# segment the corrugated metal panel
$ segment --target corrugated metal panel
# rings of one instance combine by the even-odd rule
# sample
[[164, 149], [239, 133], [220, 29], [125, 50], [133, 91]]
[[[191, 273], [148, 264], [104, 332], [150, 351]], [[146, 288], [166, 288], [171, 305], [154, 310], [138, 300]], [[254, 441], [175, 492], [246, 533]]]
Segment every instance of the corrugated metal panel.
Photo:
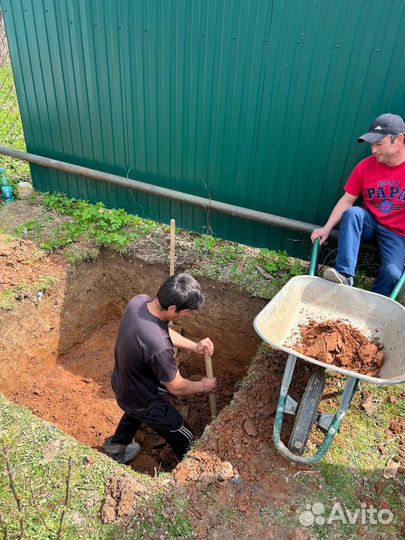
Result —
[[[308, 222], [321, 223], [327, 218], [353, 165], [369, 151], [355, 142], [376, 115], [389, 111], [403, 114], [404, 76], [404, 1], [350, 0], [103, 0], [2, 0], [28, 151], [194, 194]], [[302, 254], [307, 250], [307, 243], [292, 241], [297, 235], [215, 214], [207, 216], [203, 210], [126, 191], [34, 167], [33, 176], [36, 187], [105, 202], [163, 222], [174, 216], [180, 226], [256, 245], [266, 245]]]

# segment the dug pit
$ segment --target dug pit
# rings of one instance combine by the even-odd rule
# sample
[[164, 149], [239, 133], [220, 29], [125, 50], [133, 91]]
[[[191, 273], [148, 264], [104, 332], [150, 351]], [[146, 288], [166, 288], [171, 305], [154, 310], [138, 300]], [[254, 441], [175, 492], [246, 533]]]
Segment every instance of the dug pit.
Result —
[[[10, 399], [31, 409], [35, 414], [52, 423], [88, 446], [100, 449], [105, 439], [113, 433], [122, 413], [115, 401], [110, 382], [113, 365], [113, 347], [121, 314], [128, 301], [136, 294], [145, 293], [153, 296], [162, 282], [167, 278], [167, 271], [158, 266], [146, 265], [140, 260], [130, 261], [106, 254], [95, 262], [82, 264], [74, 270], [59, 263], [56, 286], [35, 301], [28, 300], [20, 302], [16, 309], [1, 315], [2, 326], [5, 330], [0, 359], [1, 381], [0, 390]], [[217, 403], [219, 411], [231, 401], [236, 383], [242, 379], [260, 342], [251, 326], [254, 316], [262, 309], [264, 302], [242, 293], [232, 286], [201, 280], [206, 299], [203, 310], [182, 321], [184, 336], [194, 340], [209, 336], [215, 344], [215, 354], [213, 358], [214, 373], [218, 380]], [[160, 470], [169, 471], [177, 464], [172, 451], [159, 436], [144, 426], [135, 437], [141, 443], [142, 453], [131, 465], [136, 471], [152, 474]], [[181, 398], [173, 398], [173, 402], [189, 423], [197, 439], [210, 421], [208, 395], [195, 395]], [[204, 357], [190, 353], [179, 352], [178, 359], [182, 376], [197, 380], [205, 374]]]

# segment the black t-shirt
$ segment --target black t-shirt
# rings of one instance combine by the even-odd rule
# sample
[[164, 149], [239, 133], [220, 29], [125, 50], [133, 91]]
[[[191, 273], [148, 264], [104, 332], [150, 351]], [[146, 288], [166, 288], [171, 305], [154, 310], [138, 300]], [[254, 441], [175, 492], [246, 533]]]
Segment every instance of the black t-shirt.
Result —
[[167, 389], [161, 384], [170, 382], [175, 378], [178, 368], [174, 354], [174, 350], [168, 329], [168, 323], [161, 320], [150, 313], [146, 304], [152, 300], [146, 295], [137, 295], [129, 303], [124, 312], [120, 323], [114, 352], [115, 364], [111, 382], [118, 403], [123, 410], [129, 414], [135, 414], [149, 409], [163, 399], [167, 399]]

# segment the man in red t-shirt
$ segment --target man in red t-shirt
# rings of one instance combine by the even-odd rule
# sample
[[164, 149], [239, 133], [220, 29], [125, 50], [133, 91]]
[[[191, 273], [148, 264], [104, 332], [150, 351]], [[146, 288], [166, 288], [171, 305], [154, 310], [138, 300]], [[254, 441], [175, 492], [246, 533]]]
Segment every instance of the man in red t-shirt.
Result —
[[[386, 296], [390, 295], [404, 268], [405, 260], [405, 145], [404, 136], [405, 130], [404, 121], [400, 116], [389, 113], [380, 116], [373, 122], [368, 131], [357, 140], [361, 143], [366, 140], [371, 146], [372, 156], [361, 161], [355, 168], [345, 186], [345, 193], [337, 203], [324, 227], [315, 229], [311, 236], [311, 240], [320, 239], [321, 244], [326, 241], [332, 229], [340, 222], [338, 250], [336, 269], [329, 268], [324, 271], [324, 278], [351, 286], [353, 282], [360, 243], [362, 241], [378, 243], [381, 262], [381, 267], [372, 290]], [[363, 207], [352, 206], [361, 195], [363, 199]]]

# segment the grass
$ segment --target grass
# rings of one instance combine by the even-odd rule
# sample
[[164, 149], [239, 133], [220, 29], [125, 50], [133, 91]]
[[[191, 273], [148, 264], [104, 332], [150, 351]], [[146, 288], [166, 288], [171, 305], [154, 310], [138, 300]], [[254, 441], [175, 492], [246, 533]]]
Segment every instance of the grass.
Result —
[[[63, 540], [78, 539], [101, 539], [125, 538], [125, 533], [115, 525], [103, 525], [99, 519], [101, 506], [103, 502], [106, 480], [112, 475], [122, 474], [123, 469], [107, 458], [101, 458], [95, 451], [76, 442], [49, 424], [38, 419], [28, 410], [9, 403], [0, 396], [0, 449], [6, 448], [14, 478], [15, 488], [21, 503], [21, 517], [25, 528], [24, 540], [48, 538], [56, 538], [66, 494], [66, 484], [69, 459], [72, 463], [69, 498], [62, 534]], [[7, 530], [8, 538], [17, 538], [20, 530], [20, 517], [5, 466], [5, 455], [4, 450], [0, 454], [1, 471], [0, 478], [0, 502], [3, 536]]]
[[[367, 472], [361, 469], [340, 469], [336, 464], [327, 463], [319, 467], [320, 474], [316, 479], [319, 484], [318, 490], [308, 488], [307, 478], [303, 474], [300, 478], [302, 489], [302, 496], [297, 501], [297, 515], [299, 521], [299, 513], [308, 509], [312, 509], [314, 505], [321, 503], [324, 508], [322, 515], [326, 521], [315, 523], [307, 529], [312, 538], [357, 539], [368, 533], [372, 538], [389, 540], [400, 537], [401, 523], [401, 507], [396, 500], [387, 499], [386, 495], [394, 490], [398, 493], [398, 489], [392, 481], [387, 481], [387, 486], [382, 497], [376, 496], [374, 480]], [[366, 514], [362, 516], [361, 512], [362, 508], [382, 510], [385, 504], [383, 498], [387, 500], [393, 517], [392, 522], [388, 524], [378, 523], [372, 523]], [[348, 511], [354, 516], [357, 509], [359, 513], [355, 522], [350, 523]]]
[[[163, 474], [153, 479], [149, 476], [136, 473], [78, 442], [50, 424], [39, 419], [27, 409], [11, 403], [0, 395], [0, 529], [4, 538], [19, 538], [22, 524], [24, 529], [23, 540], [57, 539], [59, 533], [62, 540], [146, 540], [159, 531], [163, 537], [190, 539], [195, 535], [187, 515], [188, 501], [175, 493], [165, 495], [168, 475]], [[125, 474], [133, 477], [148, 489], [147, 494], [137, 501], [139, 516], [125, 519], [125, 528], [118, 524], [103, 524], [100, 518], [100, 511], [105, 499], [105, 487], [110, 477], [119, 476]], [[15, 496], [13, 493], [6, 465], [8, 459], [14, 480]], [[62, 512], [66, 512], [62, 529], [59, 531]], [[21, 512], [18, 511], [16, 496], [20, 500]], [[71, 472], [68, 486], [69, 462], [71, 462]], [[66, 492], [69, 496], [66, 504]]]
[[24, 238], [32, 240], [44, 251], [52, 252], [63, 248], [63, 254], [67, 262], [73, 265], [88, 261], [95, 260], [98, 256], [100, 251], [96, 244], [88, 240], [82, 240], [80, 234], [75, 239], [75, 235], [69, 236], [69, 228], [65, 222], [57, 223], [55, 217], [52, 212], [49, 212], [42, 221], [36, 220], [30, 220], [14, 228], [14, 234], [19, 238]]
[[[317, 467], [322, 489], [306, 493], [305, 501], [310, 503], [321, 502], [325, 507], [325, 516], [329, 515], [335, 503], [339, 502], [346, 508], [353, 510], [360, 508], [362, 503], [368, 508], [374, 507], [381, 510], [387, 506], [393, 514], [393, 521], [389, 524], [373, 524], [369, 521], [352, 524], [337, 520], [331, 524], [315, 525], [310, 529], [320, 538], [359, 538], [359, 530], [369, 531], [373, 538], [390, 539], [399, 537], [401, 526], [401, 513], [403, 509], [403, 502], [399, 496], [399, 485], [405, 481], [403, 472], [397, 479], [383, 479], [383, 471], [390, 456], [401, 457], [401, 444], [404, 434], [395, 438], [387, 434], [390, 419], [403, 418], [405, 412], [404, 395], [405, 389], [404, 385], [387, 387], [363, 384], [361, 392], [357, 392], [341, 428], [327, 454]], [[372, 396], [376, 403], [376, 408], [372, 416], [368, 416], [361, 406], [363, 392]], [[305, 483], [305, 476], [300, 479]]]
[[[3, 64], [0, 68], [0, 139], [3, 145], [17, 150], [26, 151], [25, 141], [16, 93], [11, 65]], [[6, 168], [6, 173], [14, 189], [18, 181], [22, 179], [26, 180], [30, 180], [30, 171], [28, 163], [22, 162], [6, 156], [1, 156], [1, 161], [0, 166]]]
[[236, 284], [241, 288], [255, 295], [270, 300], [284, 285], [289, 279], [297, 275], [305, 274], [307, 270], [307, 265], [301, 261], [288, 256], [285, 251], [249, 248], [236, 243], [223, 241], [209, 236], [201, 235], [193, 241], [198, 251], [204, 255], [198, 271], [205, 277], [221, 281], [229, 281]]
[[155, 538], [178, 538], [186, 540], [191, 540], [194, 536], [195, 532], [187, 516], [187, 512], [188, 504], [187, 500], [177, 495], [175, 491], [170, 496], [169, 501], [164, 494], [158, 494], [152, 502], [148, 506], [148, 519], [144, 520], [136, 527], [129, 525], [129, 533], [132, 540], [145, 540], [152, 537]]
[[[344, 466], [349, 466], [356, 463], [355, 453], [362, 454], [362, 465], [372, 470], [381, 470], [383, 466], [383, 461], [378, 450], [379, 445], [387, 443], [387, 430], [389, 426], [387, 419], [403, 418], [405, 414], [405, 406], [404, 402], [405, 386], [401, 385], [387, 387], [368, 384], [364, 384], [360, 392], [356, 392], [351, 406], [342, 426], [340, 433], [337, 437], [337, 443], [332, 446], [329, 453], [332, 457], [334, 462]], [[370, 394], [376, 403], [376, 408], [370, 417], [362, 408], [362, 393]], [[399, 452], [397, 438], [391, 446], [386, 444], [387, 455]], [[344, 443], [341, 437], [344, 436]]]
[[110, 247], [121, 250], [133, 243], [140, 235], [148, 235], [158, 227], [153, 221], [140, 218], [127, 213], [121, 209], [115, 210], [107, 209], [103, 203], [91, 204], [85, 201], [71, 199], [63, 195], [44, 194], [43, 204], [49, 209], [57, 212], [65, 216], [69, 216], [70, 220], [63, 223], [52, 231], [52, 235], [42, 242], [40, 247], [46, 251], [51, 252], [64, 247], [80, 240], [88, 240], [98, 247]]
[[99, 250], [98, 248], [83, 242], [82, 243], [78, 242], [70, 245], [64, 251], [64, 256], [67, 262], [73, 265], [82, 263], [83, 262], [95, 260], [99, 255]]
[[72, 264], [95, 259], [98, 255], [101, 248], [107, 247], [123, 253], [127, 247], [133, 245], [137, 239], [144, 238], [153, 233], [161, 226], [152, 221], [128, 214], [123, 209], [113, 210], [107, 209], [102, 202], [94, 205], [84, 201], [72, 199], [60, 194], [46, 194], [40, 195], [36, 193], [33, 198], [35, 207], [44, 208], [40, 219], [29, 219], [16, 227], [11, 232], [15, 237], [31, 240], [42, 250], [48, 253], [59, 251], [64, 254], [67, 261]]
[[[340, 539], [358, 539], [369, 534], [368, 538], [391, 540], [401, 537], [401, 515], [403, 506], [399, 497], [398, 481], [394, 480], [385, 480], [383, 492], [377, 495], [376, 488], [382, 477], [382, 472], [364, 466], [362, 451], [357, 447], [355, 463], [351, 459], [350, 452], [346, 453], [345, 465], [337, 463], [330, 451], [319, 465], [308, 470], [297, 471], [297, 478], [300, 485], [298, 492], [291, 496], [286, 504], [276, 509], [267, 506], [261, 510], [261, 519], [296, 531], [297, 526], [307, 531], [308, 538], [322, 540], [327, 538]], [[392, 514], [392, 522], [388, 524], [371, 522], [366, 513], [361, 515], [362, 509], [366, 510], [374, 508], [378, 511], [388, 507]], [[300, 520], [303, 511], [310, 511], [319, 504], [323, 506], [320, 520], [306, 527]], [[358, 515], [354, 522], [350, 523], [350, 514], [354, 517], [357, 510]], [[335, 448], [340, 442], [334, 442]]]

